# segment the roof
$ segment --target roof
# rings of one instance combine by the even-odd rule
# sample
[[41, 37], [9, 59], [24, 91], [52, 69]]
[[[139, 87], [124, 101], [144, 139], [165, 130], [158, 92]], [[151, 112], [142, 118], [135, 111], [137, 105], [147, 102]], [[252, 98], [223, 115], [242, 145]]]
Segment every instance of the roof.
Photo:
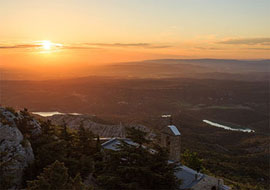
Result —
[[129, 139], [123, 138], [113, 138], [109, 140], [103, 143], [102, 142], [102, 146], [104, 149], [108, 149], [116, 151], [118, 150], [118, 145], [122, 144], [121, 143], [121, 141], [123, 141], [127, 143], [128, 144], [132, 145], [137, 146], [138, 144]]
[[230, 187], [226, 185], [222, 185], [221, 189], [222, 187], [222, 190], [230, 190], [231, 188]]
[[190, 168], [186, 167], [188, 166], [181, 165], [179, 171], [175, 172], [175, 176], [179, 179], [181, 179], [182, 182], [180, 186], [180, 189], [187, 189], [192, 187], [198, 183], [204, 178], [204, 174], [199, 173]]
[[181, 134], [175, 125], [168, 125], [168, 127], [174, 135], [178, 136], [181, 135]]
[[[118, 145], [122, 144], [121, 143], [121, 141], [123, 141], [128, 144], [131, 145], [135, 146], [139, 146], [139, 144], [134, 142], [130, 139], [124, 138], [113, 138], [103, 143], [102, 146], [105, 149], [113, 150], [115, 151], [119, 150]], [[153, 149], [149, 149], [150, 153], [154, 153], [157, 152]], [[143, 145], [142, 147], [145, 148], [147, 147]]]

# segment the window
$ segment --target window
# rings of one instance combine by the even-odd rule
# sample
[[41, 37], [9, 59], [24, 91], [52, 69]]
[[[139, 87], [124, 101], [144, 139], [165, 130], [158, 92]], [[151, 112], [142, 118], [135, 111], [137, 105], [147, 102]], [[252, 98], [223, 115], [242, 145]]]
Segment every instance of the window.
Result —
[[169, 147], [170, 147], [171, 142], [170, 141], [170, 137], [168, 136], [166, 136], [166, 146]]

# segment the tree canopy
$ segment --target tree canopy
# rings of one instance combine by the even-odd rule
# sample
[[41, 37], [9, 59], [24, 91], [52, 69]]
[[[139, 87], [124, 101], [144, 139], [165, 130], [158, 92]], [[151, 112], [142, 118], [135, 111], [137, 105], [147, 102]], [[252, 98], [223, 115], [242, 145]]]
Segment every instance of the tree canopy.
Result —
[[[32, 125], [29, 125], [32, 116], [25, 110], [20, 113], [25, 117], [17, 121], [18, 128], [24, 132], [25, 138], [30, 141], [35, 157], [34, 163], [28, 166], [24, 172], [22, 188], [33, 190], [43, 189], [48, 190], [62, 189], [83, 190], [93, 185], [104, 190], [109, 189], [143, 190], [156, 189], [178, 189], [180, 182], [174, 174], [179, 167], [175, 164], [168, 163], [168, 151], [146, 138], [147, 133], [133, 128], [127, 130], [127, 135], [136, 145], [131, 145], [123, 141], [119, 146], [119, 151], [103, 151], [99, 137], [94, 134], [82, 125], [76, 130], [72, 130], [65, 124], [61, 126], [54, 125], [49, 121], [40, 121], [41, 133], [31, 136]], [[2, 176], [6, 178], [1, 180], [0, 187], [7, 187], [10, 180], [7, 176]], [[85, 186], [82, 181], [87, 181], [92, 185]], [[4, 164], [0, 159], [0, 165], [4, 166]]]
[[68, 169], [65, 167], [64, 163], [58, 162], [60, 161], [55, 161], [54, 163], [45, 168], [43, 172], [38, 176], [36, 180], [30, 181], [28, 182], [27, 187], [28, 190], [41, 190], [39, 189], [48, 190], [82, 190], [91, 189], [86, 187], [82, 182], [82, 180], [79, 174], [74, 178], [70, 177], [68, 173]]
[[[108, 151], [106, 155], [106, 159], [103, 161], [102, 166], [100, 171], [96, 171], [97, 178], [100, 186], [105, 189], [125, 189], [129, 190], [144, 189], [178, 189], [180, 182], [175, 176], [174, 173], [177, 169], [177, 165], [168, 163], [168, 152], [159, 146], [154, 144], [155, 149], [154, 153], [150, 151], [150, 149], [145, 146], [141, 146], [142, 144], [138, 146], [131, 145], [123, 141], [119, 146], [119, 151]], [[134, 129], [131, 130], [128, 130], [128, 136], [132, 138], [135, 142], [140, 143], [150, 143], [145, 137], [146, 134]]]
[[198, 172], [199, 172], [203, 169], [202, 158], [201, 160], [196, 152], [192, 152], [188, 150], [184, 150], [186, 151], [182, 154], [181, 159], [182, 164], [183, 164], [197, 171]]

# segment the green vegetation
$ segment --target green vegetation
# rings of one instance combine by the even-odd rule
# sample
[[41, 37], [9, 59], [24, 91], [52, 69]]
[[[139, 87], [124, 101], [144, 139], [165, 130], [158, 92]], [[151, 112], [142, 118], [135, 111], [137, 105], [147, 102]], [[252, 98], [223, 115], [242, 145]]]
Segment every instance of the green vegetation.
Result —
[[[68, 175], [73, 179], [79, 175], [84, 182], [90, 176], [94, 176], [95, 180], [90, 182], [95, 188], [108, 189], [110, 183], [115, 182], [118, 186], [132, 189], [136, 187], [145, 188], [151, 186], [152, 180], [158, 180], [163, 181], [162, 176], [152, 176], [148, 173], [147, 175], [143, 173], [155, 169], [154, 163], [158, 164], [165, 163], [162, 161], [166, 156], [166, 151], [159, 150], [158, 146], [154, 147], [161, 155], [162, 159], [158, 160], [152, 156], [141, 146], [139, 150], [124, 144], [120, 146], [120, 152], [106, 152], [109, 156], [105, 156], [100, 144], [99, 138], [90, 131], [81, 126], [77, 131], [70, 130], [66, 125], [60, 126], [55, 126], [49, 121], [45, 122], [41, 122], [42, 133], [36, 136], [32, 136], [30, 132], [32, 127], [28, 121], [18, 121], [20, 130], [24, 131], [24, 135], [31, 143], [35, 156], [35, 162], [26, 170], [24, 178], [24, 188], [27, 184], [26, 181], [32, 181], [38, 179], [44, 169], [52, 164], [57, 160], [65, 165], [68, 170]], [[232, 132], [207, 126], [191, 112], [185, 110], [179, 115], [175, 115], [173, 119], [175, 125], [180, 126], [180, 130], [182, 135], [182, 150], [190, 150], [182, 152], [182, 163], [196, 170], [200, 170], [204, 173], [223, 178], [225, 183], [238, 190], [248, 190], [267, 189], [269, 182], [269, 136], [264, 134], [252, 133], [253, 134]], [[131, 119], [139, 123], [158, 129], [164, 126], [158, 114], [158, 118], [146, 116], [135, 116]], [[145, 133], [133, 131], [128, 136], [140, 145], [147, 144], [147, 147], [153, 147], [144, 137]], [[136, 183], [128, 185], [130, 177], [128, 172], [133, 173], [140, 174], [136, 180], [139, 181], [147, 176], [149, 180], [141, 183]], [[142, 165], [129, 165], [124, 162], [120, 162], [120, 158], [128, 155], [131, 160], [140, 163], [148, 163], [147, 168]], [[1, 176], [1, 186], [6, 188], [11, 178]], [[172, 167], [162, 168], [170, 173]], [[25, 117], [31, 118], [25, 109]], [[142, 159], [137, 156], [141, 154], [145, 155]], [[114, 119], [113, 123], [120, 122]], [[115, 167], [120, 164], [121, 168]], [[157, 173], [161, 170], [154, 170]], [[21, 143], [26, 145], [26, 141]], [[140, 168], [137, 172], [136, 167]]]
[[133, 129], [128, 130], [128, 135], [134, 142], [138, 143], [138, 146], [130, 145], [123, 141], [119, 146], [119, 151], [108, 151], [105, 159], [100, 166], [99, 170], [96, 171], [97, 179], [102, 188], [107, 189], [123, 189], [128, 190], [145, 189], [151, 189], [162, 190], [166, 189], [170, 190], [179, 189], [180, 181], [175, 177], [174, 173], [177, 169], [177, 164], [168, 164], [168, 152], [157, 145], [154, 145], [156, 152], [152, 154], [149, 149], [142, 144], [148, 144], [151, 142], [145, 138], [146, 133]]
[[201, 171], [205, 168], [203, 168], [203, 163], [202, 159], [199, 158], [197, 153], [196, 152], [192, 152], [188, 150], [185, 150], [183, 154], [181, 156], [181, 162], [182, 164], [187, 166], [197, 171], [198, 172], [203, 172]]
[[5, 107], [5, 110], [10, 112], [16, 116], [18, 115], [16, 111], [13, 107]]
[[31, 142], [35, 157], [35, 163], [29, 167], [27, 172], [26, 179], [27, 180], [33, 179], [41, 172], [43, 168], [51, 164], [57, 160], [64, 163], [69, 170], [69, 176], [75, 177], [79, 172], [81, 175], [81, 177], [85, 178], [93, 171], [94, 167], [94, 162], [96, 155], [100, 152], [97, 144], [98, 142], [93, 139], [96, 137], [91, 131], [86, 130], [82, 127], [76, 132], [69, 131], [66, 125], [60, 126], [56, 126], [52, 125], [50, 121], [41, 123], [42, 133], [34, 138], [32, 138]]
[[34, 129], [34, 125], [29, 122], [32, 120], [32, 116], [29, 113], [27, 109], [23, 109], [25, 110], [20, 111], [20, 116], [21, 114], [22, 118], [18, 120], [16, 120], [16, 125], [23, 135], [23, 136], [27, 138], [31, 138], [32, 132]]
[[[4, 157], [7, 156], [8, 153], [6, 152], [2, 152], [1, 150], [0, 155], [0, 189], [7, 189], [11, 187], [11, 182], [12, 182], [14, 178], [11, 171], [10, 172], [10, 167], [12, 164], [12, 163], [9, 159], [8, 161], [4, 160]], [[7, 175], [6, 171], [9, 171]]]
[[38, 176], [36, 180], [30, 181], [28, 182], [27, 189], [30, 190], [39, 190], [43, 189], [50, 190], [86, 190], [91, 188], [86, 188], [86, 187], [82, 182], [82, 180], [79, 174], [74, 178], [70, 177], [68, 174], [68, 169], [63, 165], [65, 164], [58, 162], [60, 161], [55, 161], [54, 163], [45, 168], [44, 169], [43, 173], [42, 173]]
[[[168, 154], [166, 150], [146, 139], [146, 133], [132, 128], [128, 132], [128, 137], [138, 144], [138, 146], [127, 145], [124, 141], [119, 147], [119, 151], [102, 150], [99, 138], [81, 125], [78, 130], [70, 130], [66, 124], [59, 126], [54, 125], [49, 121], [40, 121], [41, 125], [41, 132], [33, 135], [31, 130], [35, 130], [31, 122], [33, 118], [26, 109], [20, 113], [23, 117], [16, 121], [18, 128], [23, 132], [24, 140], [20, 143], [25, 147], [30, 141], [35, 157], [34, 162], [25, 169], [22, 187], [31, 190], [37, 190], [42, 189], [46, 190], [65, 189], [75, 190], [98, 189], [157, 189], [177, 189], [181, 183], [174, 175], [178, 165], [174, 164], [168, 164]], [[1, 171], [1, 189], [8, 189], [11, 180], [10, 176], [3, 176]], [[8, 168], [8, 163], [1, 162], [1, 169]], [[154, 154], [147, 146], [155, 148], [156, 152]], [[4, 156], [2, 152], [1, 153], [1, 158]]]

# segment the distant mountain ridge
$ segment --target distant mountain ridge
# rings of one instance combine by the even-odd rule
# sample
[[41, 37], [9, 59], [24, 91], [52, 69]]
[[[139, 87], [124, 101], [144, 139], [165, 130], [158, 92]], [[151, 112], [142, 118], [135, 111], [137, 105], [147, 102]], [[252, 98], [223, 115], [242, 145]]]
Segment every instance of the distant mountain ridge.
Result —
[[[244, 72], [248, 70], [248, 72], [270, 72], [270, 59], [254, 60], [247, 60], [227, 59], [160, 59], [156, 60], [149, 60], [145, 62], [156, 63], [160, 63], [181, 64], [185, 64], [189, 63], [193, 64], [197, 66], [214, 67], [217, 69], [219, 67], [223, 69], [226, 69], [222, 71], [233, 72]], [[241, 70], [234, 71], [230, 71], [230, 69], [239, 69]], [[232, 68], [227, 68], [230, 67]]]
[[[112, 64], [93, 66], [94, 65], [74, 66], [73, 70], [68, 72], [63, 70], [53, 71], [45, 75], [39, 70], [32, 71], [8, 69], [4, 67], [0, 67], [1, 76], [1, 80], [37, 80], [60, 79], [65, 79], [78, 78], [88, 76], [116, 77], [121, 78], [214, 78], [211, 73], [234, 74], [243, 74], [248, 75], [239, 79], [241, 80], [253, 79], [254, 74], [256, 79], [265, 80], [269, 79], [270, 67], [270, 59], [260, 60], [247, 60], [225, 59], [157, 59], [155, 60], [148, 60], [127, 62], [111, 63]], [[208, 73], [208, 77], [204, 75]], [[248, 76], [252, 73], [252, 77]]]

